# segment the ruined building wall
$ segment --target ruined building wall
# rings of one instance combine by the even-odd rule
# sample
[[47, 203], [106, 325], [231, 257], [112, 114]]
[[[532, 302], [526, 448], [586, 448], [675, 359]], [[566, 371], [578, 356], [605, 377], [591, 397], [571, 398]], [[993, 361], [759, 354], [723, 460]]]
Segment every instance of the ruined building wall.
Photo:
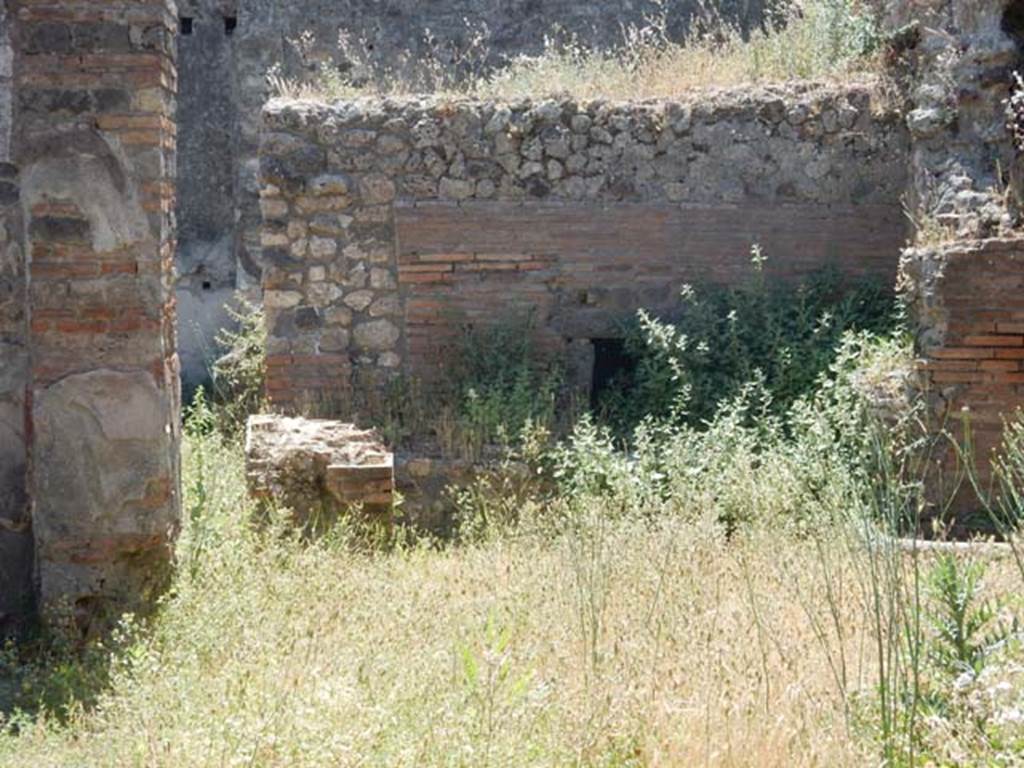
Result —
[[18, 173], [11, 161], [11, 139], [14, 99], [12, 30], [13, 11], [5, 1], [0, 7], [0, 635], [9, 623], [29, 610], [32, 598], [32, 544], [27, 493], [26, 397], [28, 381], [28, 369], [26, 279]]
[[[989, 459], [1001, 446], [1004, 421], [1024, 404], [1024, 243], [1018, 237], [955, 241], [938, 246], [908, 250], [903, 257], [904, 279], [911, 288], [925, 388], [932, 406], [936, 426], [943, 426], [960, 439], [965, 438], [961, 418], [969, 418], [971, 441], [982, 486], [987, 488], [991, 476]], [[950, 485], [957, 471], [957, 457], [943, 445], [945, 477], [935, 477], [939, 487]], [[957, 509], [971, 510], [978, 507], [976, 496], [968, 483], [961, 491], [956, 502]]]
[[[1013, 147], [1005, 110], [1015, 69], [1024, 70], [1024, 4], [1016, 0], [930, 0], [913, 4], [894, 4], [891, 24], [918, 23], [917, 37], [904, 55], [908, 88], [907, 123], [912, 137], [908, 197], [915, 216], [925, 225], [923, 241], [903, 254], [900, 281], [912, 308], [924, 386], [936, 425], [945, 425], [962, 439], [961, 416], [969, 417], [981, 486], [988, 487], [992, 454], [1001, 444], [1004, 420], [1024, 404], [1024, 242], [1019, 233], [1019, 200], [1014, 203], [1014, 186], [1019, 196], [1020, 160]], [[967, 483], [954, 502], [958, 510], [976, 509], [979, 501]], [[946, 481], [955, 476], [957, 459], [951, 448], [945, 455]]]
[[181, 363], [187, 379], [193, 383], [204, 377], [209, 357], [215, 353], [215, 330], [231, 324], [225, 306], [234, 297], [240, 271], [246, 273], [241, 237], [236, 189], [240, 158], [239, 90], [236, 73], [236, 39], [227, 34], [225, 18], [236, 18], [236, 11], [219, 0], [178, 0], [179, 19], [190, 19], [188, 34], [178, 34], [179, 73], [178, 118], [178, 249], [176, 259]]
[[[543, 48], [545, 37], [560, 29], [587, 45], [608, 46], [622, 43], [624, 26], [643, 24], [660, 10], [655, 0], [447, 0], [441, 3], [412, 0], [179, 0], [179, 16], [189, 29], [180, 38], [181, 97], [179, 104], [179, 206], [178, 291], [183, 368], [187, 382], [202, 380], [209, 357], [216, 352], [211, 339], [225, 321], [223, 303], [236, 286], [258, 294], [261, 266], [258, 160], [260, 112], [269, 95], [266, 73], [276, 64], [285, 78], [307, 78], [319, 64], [351, 72], [351, 62], [337, 44], [339, 32], [349, 34], [362, 54], [378, 65], [395, 68], [404, 55], [416, 61], [429, 51], [442, 61], [465, 49], [471, 36], [486, 24], [490, 64], [518, 54], [536, 54]], [[724, 15], [744, 27], [760, 23], [764, 13], [764, 0], [729, 0], [721, 4]], [[667, 30], [676, 38], [683, 34], [702, 5], [695, 0], [667, 3]], [[303, 49], [291, 43], [308, 31], [315, 43]]]
[[[896, 28], [911, 24], [916, 29], [895, 71], [904, 79], [906, 122], [912, 138], [908, 203], [917, 220], [942, 226], [947, 237], [982, 238], [997, 235], [1012, 225], [1004, 196], [1014, 159], [1005, 113], [1005, 102], [1012, 90], [1014, 69], [1021, 69], [1024, 21], [1018, 0], [927, 0], [911, 3], [891, 3], [888, 23]], [[1017, 5], [1018, 20], [1007, 10]]]
[[359, 387], [396, 371], [429, 379], [445, 361], [444, 350], [460, 322], [483, 323], [532, 312], [539, 343], [586, 366], [592, 340], [613, 337], [638, 308], [669, 308], [684, 282], [734, 282], [750, 276], [750, 247], [758, 242], [768, 257], [768, 273], [791, 278], [831, 265], [850, 276], [870, 275], [893, 281], [906, 230], [900, 199], [906, 184], [906, 135], [898, 116], [873, 104], [869, 87], [802, 87], [696, 94], [687, 102], [631, 104], [550, 102], [507, 104], [418, 100], [319, 104], [277, 101], [267, 106], [261, 147], [264, 279], [268, 327], [268, 388], [278, 405], [340, 396], [354, 379]]
[[[14, 94], [9, 165], [0, 165], [0, 214], [8, 239], [0, 263], [0, 429], [4, 450], [13, 445], [14, 459], [0, 478], [0, 529], [23, 534], [32, 540], [31, 591], [42, 610], [69, 603], [84, 626], [107, 608], [133, 608], [166, 577], [179, 513], [179, 397], [173, 296], [175, 127], [173, 122], [175, 85], [174, 42], [177, 21], [172, 0], [62, 0], [15, 0], [7, 4], [7, 32], [14, 54], [13, 80], [0, 80], [2, 92]], [[23, 570], [20, 584], [0, 583], [0, 603], [25, 591]]]

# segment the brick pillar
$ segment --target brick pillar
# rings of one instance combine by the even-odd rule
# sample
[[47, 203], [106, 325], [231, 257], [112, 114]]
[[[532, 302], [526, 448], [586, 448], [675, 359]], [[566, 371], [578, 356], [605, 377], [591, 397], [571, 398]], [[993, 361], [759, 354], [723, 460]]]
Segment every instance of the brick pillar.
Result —
[[12, 17], [5, 3], [0, 3], [0, 638], [12, 631], [31, 610], [32, 592], [32, 540], [26, 486], [27, 459], [25, 406], [28, 376], [26, 277], [18, 176], [17, 169], [11, 162], [10, 141], [13, 116], [13, 80], [10, 33]]
[[14, 0], [16, 109], [15, 156], [21, 171], [21, 192], [29, 265], [29, 480], [38, 598], [43, 610], [67, 601], [85, 624], [107, 610], [135, 609], [167, 581], [173, 539], [180, 516], [179, 429], [180, 399], [176, 352], [172, 274], [174, 245], [175, 91], [174, 37], [178, 21], [173, 0]]
[[[1001, 448], [1004, 422], [1024, 405], [1024, 238], [952, 242], [939, 247], [911, 249], [905, 252], [902, 262], [904, 282], [917, 326], [917, 341], [924, 384], [937, 423], [945, 425], [957, 440], [963, 440], [963, 418], [969, 419], [977, 475], [983, 489], [988, 489], [992, 476], [991, 458]], [[945, 503], [957, 470], [957, 456], [950, 445], [941, 445], [945, 477], [936, 479], [936, 502]], [[965, 483], [953, 501], [953, 511], [960, 514], [976, 512], [981, 505], [970, 483]]]

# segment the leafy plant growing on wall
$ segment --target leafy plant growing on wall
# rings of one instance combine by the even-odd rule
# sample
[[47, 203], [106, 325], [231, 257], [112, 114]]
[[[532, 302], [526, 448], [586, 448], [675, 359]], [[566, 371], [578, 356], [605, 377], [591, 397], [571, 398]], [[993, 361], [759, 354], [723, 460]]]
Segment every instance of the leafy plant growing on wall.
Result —
[[529, 317], [511, 317], [486, 327], [464, 326], [445, 385], [450, 401], [454, 423], [465, 452], [478, 455], [489, 444], [507, 445], [518, 439], [525, 429], [553, 427], [564, 377], [563, 369], [536, 350], [533, 340], [533, 320]]
[[834, 362], [842, 337], [850, 331], [891, 332], [898, 322], [892, 291], [880, 282], [867, 281], [846, 286], [834, 270], [815, 273], [797, 285], [771, 279], [765, 272], [766, 257], [757, 245], [752, 251], [751, 278], [745, 286], [683, 286], [676, 310], [660, 318], [642, 310], [627, 334], [627, 350], [635, 359], [635, 369], [621, 378], [600, 401], [599, 410], [614, 426], [626, 430], [648, 416], [699, 425], [711, 420], [721, 404], [735, 398], [749, 381], [760, 380], [769, 397], [768, 413], [782, 414], [812, 389], [820, 376]]

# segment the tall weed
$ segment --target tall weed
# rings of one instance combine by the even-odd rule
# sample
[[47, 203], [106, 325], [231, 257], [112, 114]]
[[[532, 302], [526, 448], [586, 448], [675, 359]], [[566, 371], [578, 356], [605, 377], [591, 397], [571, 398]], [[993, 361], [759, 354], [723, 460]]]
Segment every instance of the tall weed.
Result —
[[236, 307], [228, 305], [227, 310], [237, 326], [220, 329], [215, 340], [223, 354], [212, 366], [212, 395], [216, 408], [201, 412], [214, 421], [213, 425], [224, 434], [236, 436], [243, 432], [249, 416], [265, 409], [265, 373], [267, 333], [263, 308], [239, 296]]

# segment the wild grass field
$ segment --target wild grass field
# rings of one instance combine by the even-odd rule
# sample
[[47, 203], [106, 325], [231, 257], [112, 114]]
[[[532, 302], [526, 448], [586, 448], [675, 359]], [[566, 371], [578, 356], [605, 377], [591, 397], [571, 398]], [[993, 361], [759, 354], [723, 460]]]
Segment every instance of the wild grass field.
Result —
[[[924, 545], [912, 536], [943, 533], [923, 484], [943, 439], [930, 436], [921, 404], [908, 391], [908, 344], [890, 299], [869, 289], [835, 294], [822, 282], [785, 295], [761, 284], [720, 293], [687, 289], [678, 319], [638, 318], [631, 409], [618, 393], [606, 408], [553, 435], [530, 408], [530, 356], [502, 382], [487, 377], [486, 359], [461, 382], [466, 431], [503, 424], [509, 458], [528, 465], [538, 482], [483, 482], [456, 495], [456, 535], [444, 541], [401, 527], [389, 541], [370, 540], [354, 521], [311, 543], [280, 518], [258, 527], [246, 496], [239, 441], [220, 406], [197, 400], [187, 418], [184, 457], [185, 522], [173, 588], [150, 620], [125, 619], [111, 638], [89, 643], [57, 628], [0, 655], [0, 677], [8, 681], [0, 723], [0, 766], [887, 766], [1020, 765], [1024, 754], [1024, 658], [1020, 627], [1022, 578], [1018, 525], [1024, 505], [1024, 424], [1013, 427], [997, 471], [1001, 499], [989, 510], [1001, 545]], [[711, 348], [708, 337], [732, 340]]]

